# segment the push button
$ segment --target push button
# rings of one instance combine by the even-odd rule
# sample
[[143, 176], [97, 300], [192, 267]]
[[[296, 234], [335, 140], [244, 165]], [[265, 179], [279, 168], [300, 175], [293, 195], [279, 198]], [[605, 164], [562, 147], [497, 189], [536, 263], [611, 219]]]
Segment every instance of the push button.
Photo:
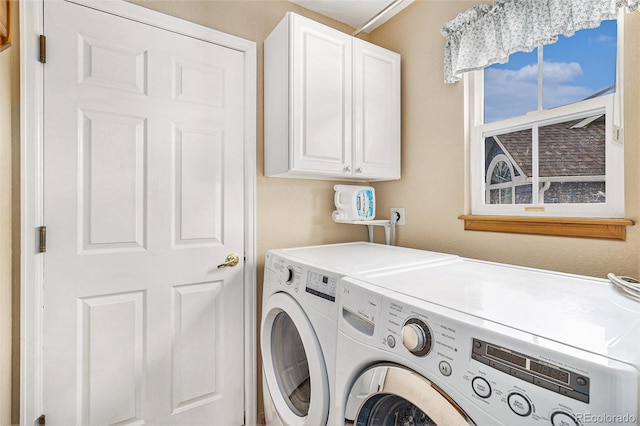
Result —
[[532, 408], [530, 402], [522, 395], [518, 393], [511, 393], [508, 397], [508, 402], [509, 406], [514, 413], [520, 416], [525, 417], [531, 414]]
[[445, 376], [450, 376], [452, 372], [452, 368], [450, 364], [449, 363], [445, 361], [441, 361], [439, 364], [439, 371]]
[[391, 335], [389, 335], [386, 340], [387, 341], [387, 345], [391, 348], [394, 348], [396, 344], [396, 342], [395, 338]]
[[484, 398], [488, 398], [492, 392], [491, 387], [487, 380], [481, 377], [475, 377], [472, 382], [472, 387], [474, 391], [479, 397]]

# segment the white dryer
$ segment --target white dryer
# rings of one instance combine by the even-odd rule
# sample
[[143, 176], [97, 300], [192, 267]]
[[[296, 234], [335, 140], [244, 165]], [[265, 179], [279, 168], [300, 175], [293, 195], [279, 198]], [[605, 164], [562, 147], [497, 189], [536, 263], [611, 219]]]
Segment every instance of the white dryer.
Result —
[[351, 243], [271, 250], [266, 254], [260, 335], [263, 366], [263, 390], [266, 420], [268, 424], [305, 425], [323, 425], [337, 416], [332, 412], [335, 406], [334, 382], [338, 307], [337, 283], [341, 277], [356, 273], [379, 272], [398, 267], [432, 264], [457, 258], [457, 256], [385, 245], [360, 242]]
[[341, 293], [336, 374], [337, 409], [335, 423], [353, 423], [357, 425], [433, 424], [530, 425], [576, 426], [591, 424], [638, 424], [640, 400], [640, 303], [624, 296], [605, 280], [463, 259], [430, 268], [409, 268], [403, 271], [361, 275], [366, 281], [345, 277], [338, 286]]

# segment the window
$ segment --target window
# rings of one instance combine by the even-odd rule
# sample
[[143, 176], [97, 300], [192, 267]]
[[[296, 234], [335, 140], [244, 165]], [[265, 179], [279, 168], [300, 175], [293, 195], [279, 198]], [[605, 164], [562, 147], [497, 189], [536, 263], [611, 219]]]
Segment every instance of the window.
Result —
[[624, 214], [624, 180], [622, 135], [620, 127], [622, 86], [616, 75], [616, 66], [620, 59], [621, 45], [617, 36], [621, 20], [602, 21], [600, 27], [577, 31], [573, 37], [560, 37], [556, 43], [537, 47], [533, 52], [512, 54], [507, 64], [496, 64], [475, 73], [470, 95], [473, 107], [470, 133], [471, 139], [471, 167], [472, 215], [623, 218]]

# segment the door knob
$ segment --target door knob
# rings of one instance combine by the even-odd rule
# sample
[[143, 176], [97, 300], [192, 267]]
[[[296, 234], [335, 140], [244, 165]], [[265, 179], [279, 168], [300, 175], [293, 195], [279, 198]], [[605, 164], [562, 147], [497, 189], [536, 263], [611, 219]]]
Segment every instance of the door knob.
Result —
[[216, 267], [219, 269], [227, 267], [232, 267], [236, 266], [239, 262], [239, 257], [235, 254], [231, 253], [233, 254], [228, 255], [224, 263], [221, 264]]

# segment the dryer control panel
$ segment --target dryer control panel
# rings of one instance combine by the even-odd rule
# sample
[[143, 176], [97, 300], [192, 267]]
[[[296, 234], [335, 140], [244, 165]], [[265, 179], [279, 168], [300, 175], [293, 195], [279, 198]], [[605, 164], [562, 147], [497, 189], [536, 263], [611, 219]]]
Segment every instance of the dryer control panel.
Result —
[[306, 281], [305, 290], [306, 292], [330, 301], [335, 302], [336, 296], [336, 290], [338, 278], [329, 274], [317, 272], [318, 271], [308, 270]]
[[284, 291], [292, 295], [299, 301], [327, 316], [337, 319], [337, 310], [336, 297], [337, 285], [341, 275], [334, 272], [330, 272], [313, 266], [295, 261], [269, 252], [265, 261], [265, 285], [272, 287], [277, 287], [277, 291]]

